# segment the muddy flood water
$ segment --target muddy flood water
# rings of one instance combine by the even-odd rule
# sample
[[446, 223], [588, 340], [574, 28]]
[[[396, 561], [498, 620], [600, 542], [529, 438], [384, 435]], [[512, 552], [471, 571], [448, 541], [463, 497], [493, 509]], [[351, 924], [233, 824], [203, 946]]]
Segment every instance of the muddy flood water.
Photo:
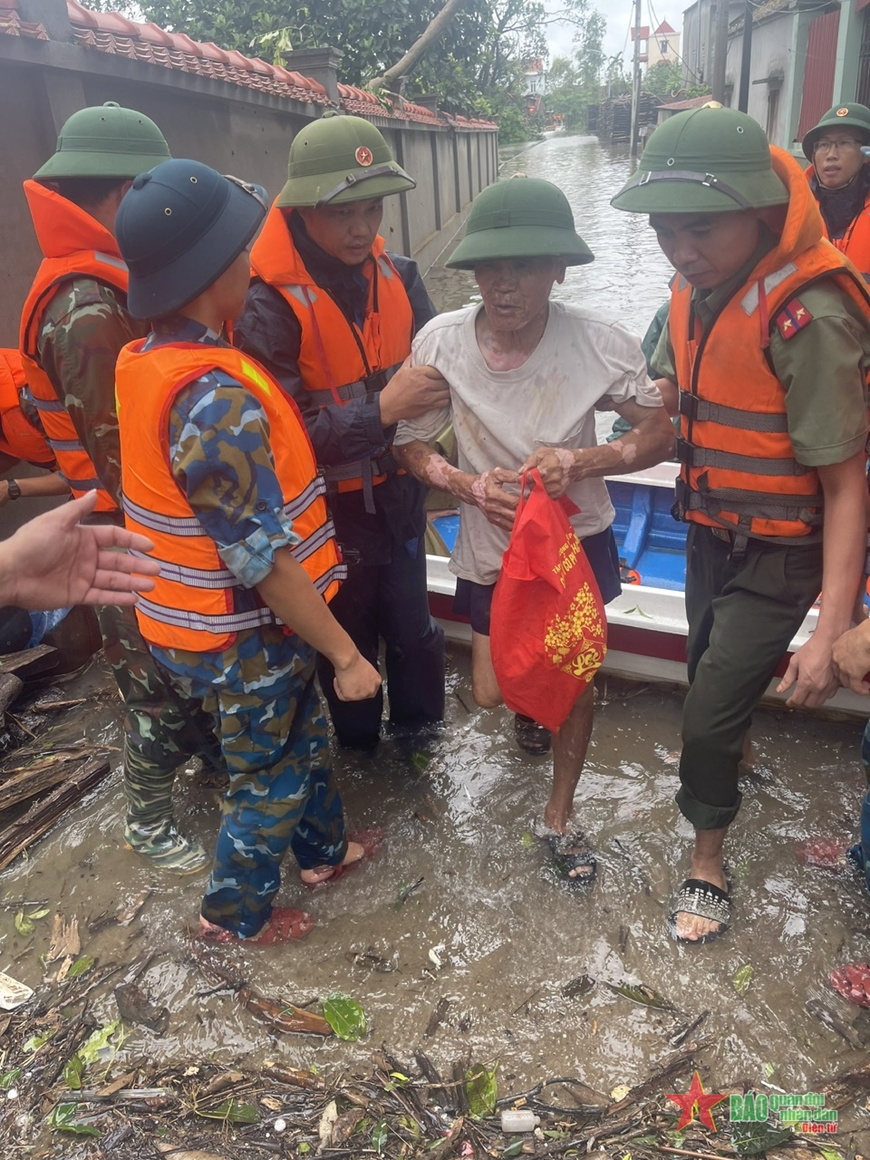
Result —
[[[195, 923], [206, 874], [181, 879], [157, 872], [122, 847], [123, 796], [118, 770], [1, 877], [0, 968], [36, 989], [44, 975], [51, 917], [23, 936], [13, 924], [19, 902], [39, 900], [80, 924], [83, 951], [105, 965], [155, 953], [139, 983], [171, 1016], [164, 1035], [133, 1027], [117, 1059], [191, 1060], [258, 1067], [267, 1059], [333, 1073], [354, 1070], [382, 1043], [403, 1060], [421, 1046], [438, 1067], [461, 1057], [499, 1066], [499, 1095], [520, 1092], [552, 1076], [575, 1076], [602, 1093], [645, 1080], [670, 1053], [674, 1029], [709, 1011], [697, 1034], [713, 1040], [699, 1059], [706, 1090], [744, 1083], [759, 1090], [807, 1093], [838, 1072], [867, 1061], [857, 1046], [870, 1036], [870, 1019], [832, 993], [826, 979], [833, 966], [870, 958], [870, 900], [854, 878], [803, 866], [795, 849], [801, 840], [821, 834], [852, 842], [864, 784], [857, 758], [861, 724], [760, 710], [752, 726], [758, 763], [743, 781], [744, 804], [727, 846], [736, 909], [728, 937], [704, 947], [679, 946], [667, 937], [665, 924], [673, 896], [687, 872], [690, 829], [675, 810], [681, 695], [676, 689], [635, 685], [599, 677], [594, 732], [574, 814], [599, 852], [598, 879], [589, 894], [573, 891], [556, 877], [536, 833], [550, 778], [550, 759], [529, 757], [515, 748], [508, 711], [476, 709], [471, 698], [469, 654], [458, 645], [450, 649], [446, 722], [438, 734], [414, 740], [387, 736], [371, 759], [336, 752], [334, 764], [352, 828], [380, 826], [386, 837], [374, 859], [326, 890], [303, 891], [292, 859], [286, 863], [280, 902], [309, 909], [318, 926], [306, 941], [281, 948], [227, 948], [224, 960], [260, 990], [304, 1005], [336, 992], [354, 997], [366, 1011], [369, 1032], [359, 1043], [275, 1035], [201, 977], [191, 957], [185, 928]], [[600, 260], [571, 274], [559, 294], [585, 302], [641, 332], [665, 293], [668, 271], [644, 219], [609, 210], [606, 202], [628, 173], [628, 159], [605, 152], [593, 139], [565, 138], [539, 144], [505, 165], [562, 184], [574, 204], [580, 230]], [[53, 743], [84, 739], [120, 748], [120, 707], [104, 665], [99, 662], [64, 687], [64, 696], [89, 698], [56, 723]], [[180, 826], [210, 846], [218, 826], [220, 788], [188, 769], [177, 778], [176, 808]], [[442, 308], [471, 300], [470, 278], [440, 270], [428, 280]], [[132, 923], [89, 932], [89, 925], [147, 892], [151, 894]], [[627, 983], [650, 987], [677, 1010], [648, 1008], [607, 987]], [[853, 1047], [806, 1009], [814, 999], [852, 1028]], [[118, 1018], [111, 987], [91, 994], [92, 1013], [100, 1024]], [[866, 1113], [858, 1113], [847, 1141], [867, 1151]]]

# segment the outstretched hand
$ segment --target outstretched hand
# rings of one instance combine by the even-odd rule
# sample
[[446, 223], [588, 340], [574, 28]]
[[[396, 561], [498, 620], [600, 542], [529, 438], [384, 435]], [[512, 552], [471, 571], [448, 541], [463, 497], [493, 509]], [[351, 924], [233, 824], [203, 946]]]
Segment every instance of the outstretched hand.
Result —
[[129, 555], [129, 551], [148, 552], [155, 546], [145, 537], [113, 525], [83, 525], [78, 522], [93, 511], [98, 494], [93, 490], [82, 498], [63, 505], [31, 520], [0, 545], [0, 601], [23, 608], [43, 611], [79, 604], [134, 604], [137, 591], [149, 591], [155, 585], [150, 577], [160, 574], [157, 561]]

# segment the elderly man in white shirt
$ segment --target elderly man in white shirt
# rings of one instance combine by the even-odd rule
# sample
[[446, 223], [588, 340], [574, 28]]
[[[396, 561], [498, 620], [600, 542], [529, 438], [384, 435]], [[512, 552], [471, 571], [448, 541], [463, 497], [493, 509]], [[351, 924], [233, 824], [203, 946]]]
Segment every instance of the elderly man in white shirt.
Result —
[[[576, 231], [570, 206], [558, 187], [539, 179], [517, 178], [491, 185], [474, 201], [465, 237], [446, 265], [473, 270], [483, 302], [436, 317], [416, 337], [410, 358], [414, 364], [435, 366], [450, 385], [450, 406], [399, 424], [393, 448], [397, 461], [429, 486], [452, 493], [461, 503], [460, 529], [450, 566], [458, 578], [454, 610], [470, 617], [472, 630], [472, 689], [477, 704], [490, 708], [502, 703], [489, 648], [489, 608], [516, 511], [520, 474], [537, 466], [547, 491], [554, 498], [566, 493], [581, 511], [571, 521], [583, 545], [606, 603], [619, 594], [619, 564], [611, 526], [614, 514], [603, 476], [640, 470], [672, 454], [674, 433], [658, 391], [649, 378], [639, 341], [619, 326], [580, 307], [549, 300], [554, 285], [564, 280], [567, 266], [589, 263], [594, 257]], [[551, 849], [571, 882], [583, 886], [592, 882], [596, 859], [582, 832], [571, 824], [574, 797], [592, 730], [593, 688], [588, 684], [553, 742], [554, 777], [543, 819]], [[615, 411], [633, 425], [629, 432], [609, 444], [596, 444], [595, 411]], [[517, 741], [531, 752], [546, 752], [550, 735], [533, 721], [517, 718]], [[452, 421], [458, 449], [458, 467], [451, 466], [428, 444]]]

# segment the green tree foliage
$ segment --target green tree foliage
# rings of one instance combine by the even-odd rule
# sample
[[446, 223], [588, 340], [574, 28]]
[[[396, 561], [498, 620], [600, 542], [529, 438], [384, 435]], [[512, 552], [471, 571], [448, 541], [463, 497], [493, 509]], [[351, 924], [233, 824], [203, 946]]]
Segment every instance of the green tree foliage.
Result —
[[644, 90], [660, 97], [673, 97], [683, 90], [683, 79], [681, 66], [676, 62], [660, 61], [648, 70], [643, 81]]
[[585, 6], [574, 37], [574, 52], [571, 58], [560, 57], [553, 60], [548, 79], [547, 106], [549, 112], [560, 115], [567, 129], [585, 128], [587, 107], [599, 100], [601, 93], [601, 75], [606, 63], [602, 46], [606, 23], [600, 12], [587, 10]]

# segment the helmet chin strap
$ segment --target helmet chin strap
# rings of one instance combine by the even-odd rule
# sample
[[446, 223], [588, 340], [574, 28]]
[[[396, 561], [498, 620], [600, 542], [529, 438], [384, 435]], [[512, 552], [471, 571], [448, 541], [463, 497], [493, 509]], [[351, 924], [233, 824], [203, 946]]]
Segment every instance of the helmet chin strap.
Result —
[[397, 176], [396, 165], [388, 163], [367, 169], [359, 175], [348, 173], [344, 179], [319, 199], [316, 205], [325, 205], [330, 203], [340, 194], [346, 190], [361, 184], [375, 177], [392, 176]]

